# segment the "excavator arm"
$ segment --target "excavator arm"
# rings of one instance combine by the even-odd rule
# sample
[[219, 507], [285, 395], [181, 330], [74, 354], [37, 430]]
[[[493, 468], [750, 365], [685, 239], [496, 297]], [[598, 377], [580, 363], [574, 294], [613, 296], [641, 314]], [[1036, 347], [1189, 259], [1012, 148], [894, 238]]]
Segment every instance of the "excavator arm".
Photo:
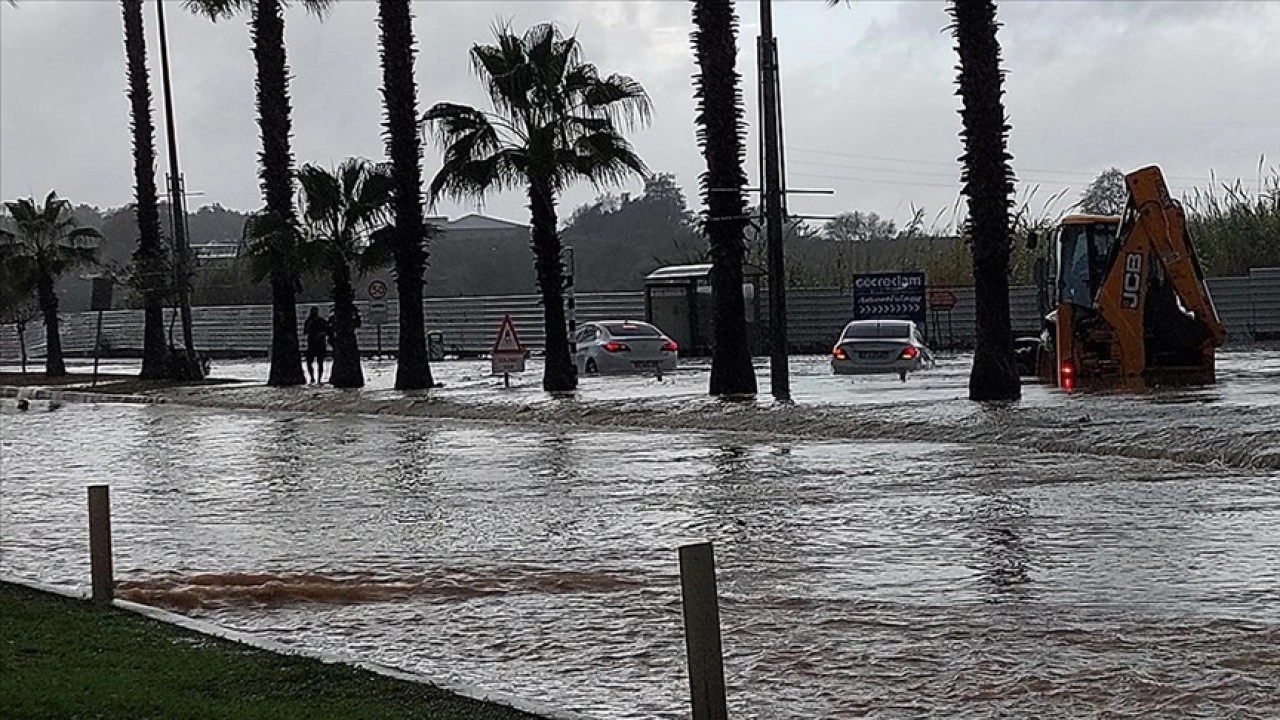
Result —
[[1147, 369], [1149, 354], [1148, 342], [1152, 335], [1159, 341], [1161, 329], [1150, 327], [1153, 309], [1172, 317], [1184, 326], [1190, 326], [1199, 339], [1194, 350], [1210, 353], [1225, 342], [1226, 333], [1208, 292], [1186, 228], [1185, 216], [1179, 205], [1172, 200], [1159, 167], [1149, 166], [1127, 174], [1128, 204], [1107, 272], [1095, 298], [1095, 307], [1109, 330], [1106, 335], [1112, 346], [1112, 358], [1117, 361], [1121, 374], [1129, 378], [1139, 378]]

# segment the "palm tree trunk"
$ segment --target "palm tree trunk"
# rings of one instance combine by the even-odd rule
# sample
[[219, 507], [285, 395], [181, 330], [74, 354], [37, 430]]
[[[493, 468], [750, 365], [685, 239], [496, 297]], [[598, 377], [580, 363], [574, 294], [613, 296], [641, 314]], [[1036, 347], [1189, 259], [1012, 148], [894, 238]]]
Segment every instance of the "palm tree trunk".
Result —
[[561, 242], [557, 230], [555, 196], [548, 183], [531, 178], [529, 192], [532, 227], [532, 249], [534, 254], [536, 275], [544, 311], [545, 359], [543, 389], [547, 391], [571, 391], [577, 387], [576, 368], [570, 356], [563, 295], [564, 283]]
[[693, 10], [694, 28], [693, 41], [700, 72], [696, 79], [699, 136], [708, 169], [702, 178], [702, 192], [708, 215], [705, 225], [711, 251], [714, 331], [710, 391], [712, 395], [756, 394], [757, 389], [745, 316], [745, 304], [742, 292], [746, 205], [742, 189], [745, 185], [742, 110], [738, 73], [735, 68], [737, 19], [730, 0], [695, 0]]
[[[294, 217], [292, 177], [292, 159], [290, 147], [291, 111], [288, 90], [288, 73], [284, 39], [284, 24], [280, 0], [257, 0], [253, 10], [252, 30], [257, 72], [257, 99], [262, 145], [260, 180], [268, 211], [292, 226]], [[271, 275], [273, 322], [271, 361], [268, 384], [274, 386], [302, 385], [305, 381], [299, 344], [296, 305], [297, 272], [292, 262], [274, 269]], [[293, 239], [284, 239], [287, 244], [292, 245]]]
[[54, 278], [42, 266], [38, 271], [36, 281], [38, 300], [44, 319], [46, 330], [46, 347], [45, 374], [49, 377], [59, 377], [67, 375], [61, 348], [59, 325], [59, 302], [54, 287]]
[[423, 303], [423, 276], [427, 259], [425, 244], [427, 235], [423, 212], [421, 157], [422, 153], [418, 124], [414, 67], [414, 40], [409, 0], [379, 0], [379, 14], [387, 152], [392, 164], [392, 173], [396, 188], [394, 205], [395, 229], [394, 255], [399, 311], [399, 343], [395, 387], [402, 390], [430, 388], [434, 385], [427, 352]]
[[953, 0], [949, 7], [957, 43], [964, 146], [963, 192], [968, 196], [976, 311], [976, 350], [968, 389], [972, 400], [1014, 400], [1020, 398], [1020, 385], [1014, 356], [1010, 316], [1008, 276], [1011, 241], [1009, 214], [1013, 191], [1013, 173], [1006, 147], [1006, 123], [1002, 98], [1002, 76], [994, 0]]
[[334, 306], [334, 318], [332, 332], [334, 352], [330, 381], [331, 386], [342, 388], [358, 388], [364, 386], [364, 381], [355, 329], [355, 315], [354, 294], [349, 269], [345, 261], [339, 259], [331, 263], [332, 295]]
[[163, 301], [165, 269], [165, 253], [161, 235], [155, 174], [156, 156], [143, 17], [143, 0], [122, 0], [132, 125], [136, 198], [136, 213], [139, 235], [134, 257], [143, 300], [144, 322], [142, 365], [140, 375], [141, 379], [158, 379], [165, 375], [165, 339], [163, 315]]

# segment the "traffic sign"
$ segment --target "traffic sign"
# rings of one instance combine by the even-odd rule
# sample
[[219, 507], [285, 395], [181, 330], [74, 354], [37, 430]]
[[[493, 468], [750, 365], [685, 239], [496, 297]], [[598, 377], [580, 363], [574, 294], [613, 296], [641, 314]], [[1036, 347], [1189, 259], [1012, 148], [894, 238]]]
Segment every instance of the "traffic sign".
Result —
[[930, 309], [941, 311], [950, 311], [957, 305], [958, 299], [956, 295], [949, 290], [941, 289], [928, 290], [928, 302]]
[[383, 300], [387, 295], [388, 289], [386, 283], [380, 280], [373, 280], [367, 287], [369, 297], [375, 301]]
[[925, 274], [920, 272], [903, 272], [899, 273], [879, 273], [856, 275], [854, 281], [854, 319], [906, 319], [924, 325], [926, 317]]
[[510, 315], [505, 315], [491, 351], [491, 371], [493, 375], [525, 372], [525, 348], [520, 342]]
[[379, 326], [386, 323], [388, 318], [387, 305], [385, 302], [371, 302], [368, 307], [369, 313], [369, 322], [375, 326]]

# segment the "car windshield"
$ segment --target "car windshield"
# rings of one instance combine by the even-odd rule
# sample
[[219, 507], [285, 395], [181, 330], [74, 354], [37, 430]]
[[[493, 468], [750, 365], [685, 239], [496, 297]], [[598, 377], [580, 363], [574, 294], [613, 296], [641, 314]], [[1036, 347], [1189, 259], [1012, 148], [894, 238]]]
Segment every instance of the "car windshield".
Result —
[[845, 330], [844, 335], [845, 339], [894, 339], [905, 340], [910, 338], [910, 324], [898, 322], [856, 322], [848, 325]]
[[604, 325], [609, 334], [614, 337], [660, 337], [661, 333], [653, 326], [641, 323], [610, 323]]

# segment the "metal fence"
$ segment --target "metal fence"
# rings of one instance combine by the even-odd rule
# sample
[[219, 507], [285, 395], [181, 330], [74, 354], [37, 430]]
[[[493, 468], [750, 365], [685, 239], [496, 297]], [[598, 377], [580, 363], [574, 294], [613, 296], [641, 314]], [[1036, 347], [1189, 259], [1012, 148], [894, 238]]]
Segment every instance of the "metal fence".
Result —
[[[424, 302], [426, 328], [443, 333], [446, 350], [453, 354], [480, 354], [488, 351], [504, 314], [511, 314], [523, 343], [539, 350], [544, 341], [541, 303], [537, 295], [431, 298]], [[1248, 276], [1209, 279], [1209, 289], [1232, 342], [1280, 337], [1280, 268], [1253, 269]], [[218, 356], [266, 355], [271, 343], [271, 307], [257, 306], [193, 307], [195, 341], [199, 350]], [[788, 333], [793, 352], [827, 352], [852, 314], [852, 294], [834, 289], [792, 289], [788, 295]], [[975, 311], [973, 289], [946, 288], [956, 295], [957, 303], [949, 312], [930, 312], [926, 330], [932, 342], [941, 348], [971, 346], [974, 339]], [[577, 297], [578, 321], [644, 317], [644, 297], [642, 292], [579, 293]], [[103, 313], [104, 355], [137, 356], [142, 343], [142, 315], [140, 310], [117, 310]], [[1011, 289], [1011, 321], [1016, 334], [1037, 335], [1042, 324], [1034, 286], [1019, 286]], [[72, 313], [63, 317], [62, 332], [64, 351], [71, 356], [92, 354], [96, 313]], [[398, 342], [397, 304], [388, 302], [388, 323], [381, 328], [381, 347], [393, 352]], [[0, 356], [9, 361], [18, 357], [19, 349], [13, 326], [0, 327]], [[38, 321], [28, 326], [27, 345], [32, 358], [44, 355], [44, 330]], [[378, 329], [366, 323], [357, 334], [362, 351], [372, 354], [378, 343]], [[311, 305], [298, 305], [299, 327]], [[358, 303], [363, 315], [368, 318], [367, 303]], [[328, 304], [318, 305], [325, 314]]]

